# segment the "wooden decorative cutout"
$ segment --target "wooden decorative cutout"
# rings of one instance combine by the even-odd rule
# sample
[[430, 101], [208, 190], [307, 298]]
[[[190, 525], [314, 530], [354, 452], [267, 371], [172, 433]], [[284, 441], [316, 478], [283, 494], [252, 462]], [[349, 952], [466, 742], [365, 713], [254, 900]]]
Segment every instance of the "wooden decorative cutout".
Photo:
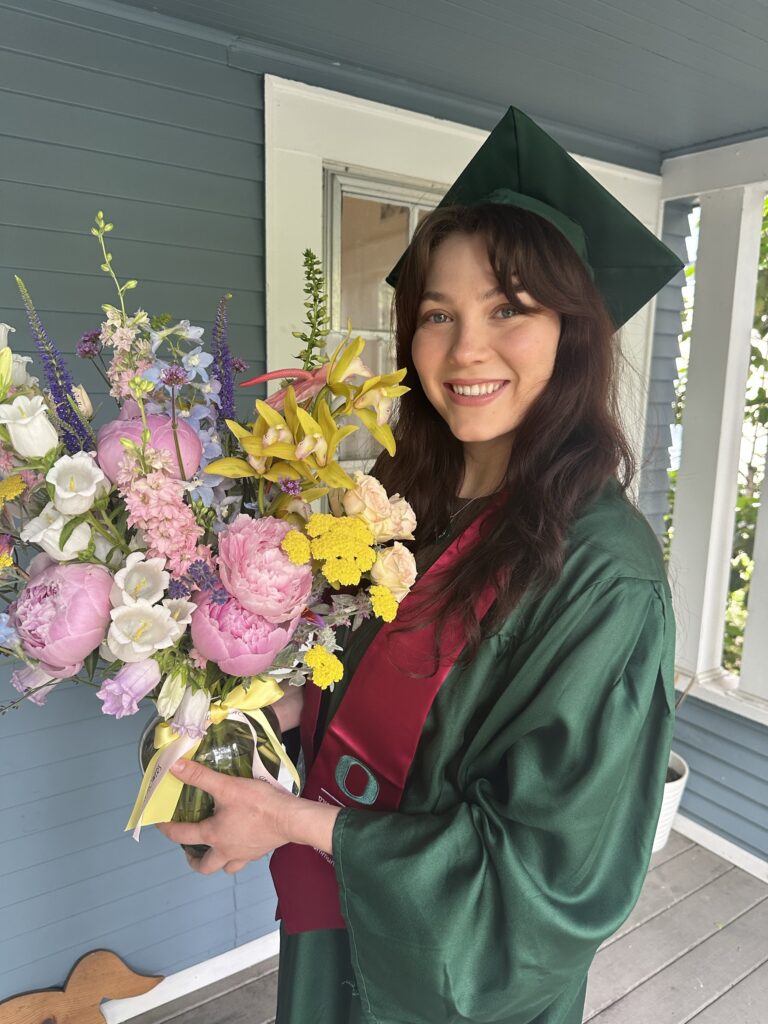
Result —
[[122, 999], [146, 993], [162, 981], [163, 977], [141, 975], [131, 970], [115, 953], [105, 950], [95, 950], [84, 955], [74, 966], [63, 989], [42, 990], [14, 996], [0, 1004], [0, 1024], [104, 1024], [105, 1019], [99, 1007], [102, 999]]

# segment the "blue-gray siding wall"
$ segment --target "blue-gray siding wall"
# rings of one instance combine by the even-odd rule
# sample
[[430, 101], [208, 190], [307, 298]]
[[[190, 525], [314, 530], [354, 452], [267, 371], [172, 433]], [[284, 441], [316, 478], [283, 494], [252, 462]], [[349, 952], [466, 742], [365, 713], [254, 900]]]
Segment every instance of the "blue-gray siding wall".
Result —
[[759, 857], [768, 860], [768, 728], [716, 706], [693, 698], [687, 698], [678, 711], [673, 747], [689, 764], [690, 776], [680, 809], [681, 813]]
[[[117, 225], [109, 241], [119, 275], [141, 281], [129, 299], [155, 313], [167, 311], [210, 329], [218, 296], [231, 290], [232, 347], [259, 372], [264, 365], [262, 78], [228, 66], [224, 46], [49, 0], [0, 1], [0, 320], [17, 327], [10, 340], [17, 351], [32, 352], [12, 274], [23, 275], [54, 340], [70, 354], [80, 333], [99, 324], [101, 303], [116, 301], [89, 229], [99, 207]], [[138, 845], [123, 831], [139, 782], [136, 755], [138, 736], [151, 711], [118, 722], [102, 715], [93, 693], [65, 683], [41, 709], [28, 705], [0, 719], [0, 1000], [25, 989], [61, 985], [76, 959], [91, 948], [111, 947], [139, 971], [167, 974], [214, 956], [274, 929], [274, 897], [264, 861], [235, 876], [204, 878], [191, 873], [181, 852], [148, 827]], [[104, 388], [90, 366], [74, 367], [97, 402], [105, 402]], [[5, 667], [0, 678], [0, 705], [12, 697]]]
[[[682, 270], [660, 292], [657, 299], [644, 445], [640, 471], [639, 506], [661, 541], [666, 528], [664, 517], [669, 511], [669, 482], [667, 471], [669, 467], [670, 425], [674, 422], [675, 380], [677, 376], [676, 361], [679, 355], [679, 337], [681, 333], [681, 313], [683, 306], [682, 288], [685, 282], [685, 274]], [[687, 262], [686, 239], [689, 233], [688, 215], [692, 206], [688, 201], [669, 202], [665, 205], [662, 234], [663, 241], [683, 260]]]

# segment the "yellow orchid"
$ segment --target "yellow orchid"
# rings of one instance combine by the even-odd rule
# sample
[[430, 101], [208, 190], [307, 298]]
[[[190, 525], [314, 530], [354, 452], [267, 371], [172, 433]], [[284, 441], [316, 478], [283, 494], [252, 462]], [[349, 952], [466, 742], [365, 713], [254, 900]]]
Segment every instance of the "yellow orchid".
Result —
[[400, 383], [406, 375], [406, 370], [402, 369], [392, 373], [374, 376], [368, 379], [350, 395], [339, 415], [353, 414], [360, 420], [371, 435], [393, 456], [395, 450], [395, 442], [391, 429], [387, 423], [394, 398], [407, 393], [410, 389]]

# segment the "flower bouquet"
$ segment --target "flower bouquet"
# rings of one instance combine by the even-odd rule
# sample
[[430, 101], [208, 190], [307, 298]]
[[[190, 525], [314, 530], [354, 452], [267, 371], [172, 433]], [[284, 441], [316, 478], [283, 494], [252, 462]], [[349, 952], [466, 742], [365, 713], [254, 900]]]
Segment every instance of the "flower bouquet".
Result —
[[[11, 679], [21, 696], [0, 710], [7, 710], [25, 699], [40, 705], [63, 678], [94, 686], [104, 713], [119, 718], [135, 714], [144, 699], [154, 700], [159, 718], [143, 744], [145, 775], [128, 827], [137, 839], [143, 822], [199, 819], [212, 811], [199, 789], [188, 793], [167, 769], [179, 757], [198, 757], [218, 769], [257, 777], [298, 790], [299, 778], [282, 745], [275, 717], [264, 712], [293, 685], [333, 686], [343, 675], [335, 633], [373, 614], [391, 622], [416, 576], [413, 557], [401, 541], [412, 538], [416, 519], [407, 503], [361, 472], [350, 477], [338, 461], [339, 442], [362, 428], [393, 453], [395, 444], [387, 420], [405, 371], [374, 377], [360, 359], [364, 341], [348, 334], [329, 356], [326, 303], [319, 261], [305, 252], [307, 316], [299, 367], [251, 378], [245, 385], [280, 377], [284, 386], [266, 401], [256, 401], [254, 420], [244, 424], [235, 419], [235, 380], [247, 368], [228, 348], [227, 295], [218, 303], [209, 352], [202, 345], [203, 328], [142, 311], [127, 314], [124, 297], [138, 282], [119, 284], [105, 240], [112, 227], [99, 212], [92, 232], [102, 249], [102, 270], [113, 279], [120, 305], [105, 305], [102, 326], [81, 337], [77, 357], [93, 362], [117, 408], [97, 430], [90, 401], [41, 323], [23, 281], [18, 282], [47, 386], [28, 374], [29, 358], [13, 354], [7, 342], [10, 326], [0, 325], [0, 529], [0, 594], [8, 605], [0, 615], [0, 652], [21, 662]], [[331, 511], [312, 509], [323, 498]]]

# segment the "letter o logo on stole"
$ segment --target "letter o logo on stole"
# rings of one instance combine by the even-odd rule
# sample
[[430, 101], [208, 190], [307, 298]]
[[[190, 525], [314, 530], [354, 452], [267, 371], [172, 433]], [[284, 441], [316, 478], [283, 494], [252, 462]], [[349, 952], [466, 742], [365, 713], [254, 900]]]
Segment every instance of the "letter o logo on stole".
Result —
[[[341, 792], [350, 799], [360, 804], [368, 806], [374, 804], [379, 794], [379, 784], [375, 776], [365, 764], [350, 755], [343, 755], [338, 761], [335, 772], [335, 781]], [[361, 769], [367, 779], [366, 786], [361, 794], [352, 793], [347, 786], [347, 780], [353, 768]]]

